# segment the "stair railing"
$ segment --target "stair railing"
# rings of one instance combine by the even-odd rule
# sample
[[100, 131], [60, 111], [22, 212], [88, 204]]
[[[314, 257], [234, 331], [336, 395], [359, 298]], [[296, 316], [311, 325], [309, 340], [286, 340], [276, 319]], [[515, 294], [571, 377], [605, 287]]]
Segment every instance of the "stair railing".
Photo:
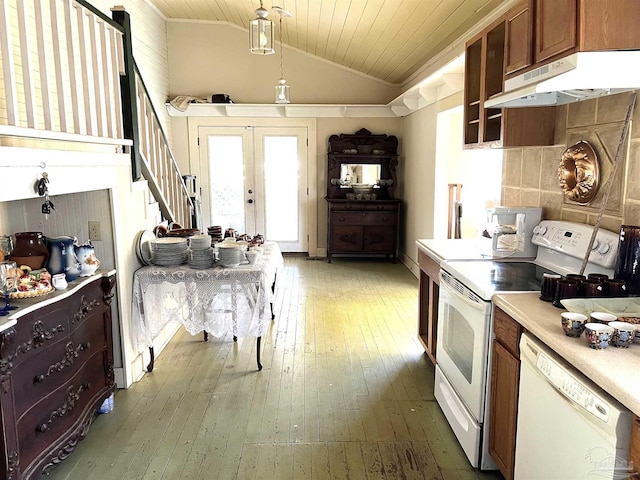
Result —
[[132, 139], [132, 176], [135, 181], [143, 177], [148, 181], [150, 189], [157, 201], [164, 218], [186, 227], [191, 226], [193, 205], [172, 152], [156, 111], [152, 103], [147, 89], [133, 56], [131, 30], [129, 13], [117, 7], [112, 10], [113, 19], [123, 27], [123, 38], [125, 74], [121, 79], [125, 137]]

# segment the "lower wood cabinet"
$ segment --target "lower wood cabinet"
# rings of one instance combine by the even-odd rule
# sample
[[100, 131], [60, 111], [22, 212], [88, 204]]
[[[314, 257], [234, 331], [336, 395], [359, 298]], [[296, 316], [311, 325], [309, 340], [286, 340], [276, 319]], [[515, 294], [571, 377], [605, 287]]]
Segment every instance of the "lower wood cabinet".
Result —
[[633, 473], [629, 475], [628, 479], [637, 479], [640, 474], [640, 419], [638, 416], [634, 416], [634, 420], [632, 426], [631, 437], [631, 441], [628, 462], [629, 466], [633, 469]]
[[440, 264], [435, 260], [421, 250], [418, 250], [418, 261], [420, 269], [419, 288], [419, 314], [418, 337], [432, 363], [436, 365], [437, 326], [438, 314], [439, 286], [439, 278]]
[[68, 290], [53, 293], [41, 300], [20, 300], [15, 302], [19, 307], [16, 312], [17, 324], [0, 333], [0, 400], [2, 432], [0, 479], [19, 479], [38, 478], [51, 467], [59, 463], [71, 454], [80, 440], [84, 438], [99, 406], [115, 389], [113, 359], [111, 313], [112, 289], [115, 283], [115, 271], [108, 274], [79, 279], [69, 285]]
[[330, 263], [332, 254], [383, 254], [389, 256], [395, 262], [397, 254], [397, 248], [399, 225], [399, 200], [367, 201], [351, 201], [340, 199], [327, 199], [329, 208], [328, 213], [328, 247], [327, 256]]
[[493, 342], [493, 352], [491, 370], [491, 378], [489, 424], [489, 453], [506, 479], [514, 479], [516, 435], [520, 366], [519, 342], [522, 331], [522, 326], [499, 308], [494, 307], [494, 328], [495, 338]]

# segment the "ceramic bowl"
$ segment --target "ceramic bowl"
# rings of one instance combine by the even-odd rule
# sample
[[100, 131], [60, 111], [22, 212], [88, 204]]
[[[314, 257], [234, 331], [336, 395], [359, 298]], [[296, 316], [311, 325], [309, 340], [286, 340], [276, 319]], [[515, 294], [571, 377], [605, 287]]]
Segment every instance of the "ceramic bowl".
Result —
[[572, 337], [579, 337], [585, 329], [585, 325], [588, 320], [587, 316], [579, 313], [571, 312], [563, 312], [561, 315], [561, 321], [562, 327], [566, 335]]
[[592, 312], [590, 315], [590, 319], [589, 321], [593, 323], [608, 324], [613, 321], [617, 321], [617, 316], [609, 313], [603, 312]]
[[373, 189], [373, 185], [368, 184], [352, 183], [351, 186], [352, 188], [354, 193], [359, 194], [367, 194], [371, 193]]
[[635, 337], [636, 331], [636, 325], [631, 324], [626, 322], [612, 321], [607, 325], [614, 329], [611, 340], [611, 342], [615, 347], [624, 348], [628, 348], [631, 343], [633, 343]]
[[589, 347], [597, 350], [606, 348], [609, 345], [614, 329], [610, 326], [599, 323], [587, 323], [585, 326], [585, 337]]

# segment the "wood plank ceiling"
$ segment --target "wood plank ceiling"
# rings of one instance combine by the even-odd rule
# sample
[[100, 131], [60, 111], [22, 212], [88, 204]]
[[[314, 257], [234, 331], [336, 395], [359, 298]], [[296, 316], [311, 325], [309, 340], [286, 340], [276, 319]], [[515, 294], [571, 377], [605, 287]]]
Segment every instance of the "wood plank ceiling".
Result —
[[[283, 42], [288, 45], [393, 84], [402, 84], [423, 65], [457, 39], [505, 0], [263, 0], [272, 21], [278, 22], [279, 16], [270, 8], [276, 4], [292, 13], [292, 17], [283, 19]], [[260, 0], [149, 0], [167, 19], [182, 19], [222, 21], [246, 28], [260, 4]]]

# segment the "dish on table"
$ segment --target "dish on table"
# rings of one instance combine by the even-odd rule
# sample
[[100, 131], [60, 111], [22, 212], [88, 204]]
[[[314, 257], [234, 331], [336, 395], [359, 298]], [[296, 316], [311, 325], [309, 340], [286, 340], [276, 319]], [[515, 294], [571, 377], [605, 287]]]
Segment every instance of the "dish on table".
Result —
[[145, 265], [151, 265], [151, 241], [156, 239], [156, 235], [151, 231], [147, 230], [144, 230], [138, 233], [135, 243], [136, 249], [136, 254], [141, 263]]

